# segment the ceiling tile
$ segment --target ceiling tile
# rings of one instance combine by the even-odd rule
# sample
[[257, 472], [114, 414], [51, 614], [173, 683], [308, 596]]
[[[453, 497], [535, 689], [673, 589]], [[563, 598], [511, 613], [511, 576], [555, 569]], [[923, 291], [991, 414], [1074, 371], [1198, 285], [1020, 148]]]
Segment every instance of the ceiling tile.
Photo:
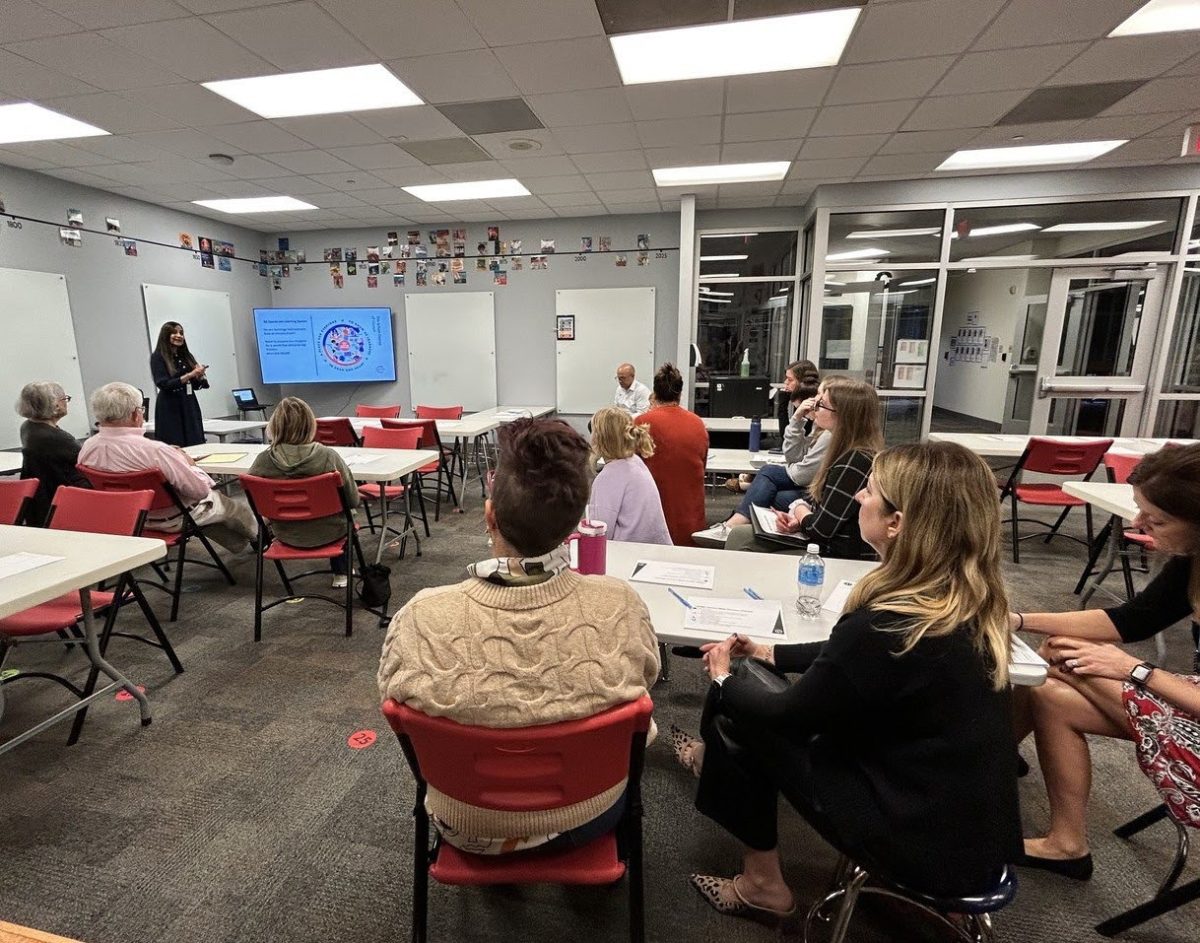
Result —
[[464, 133], [472, 136], [512, 132], [530, 131], [543, 128], [542, 124], [523, 99], [519, 98], [465, 102], [439, 106], [438, 110]]
[[470, 138], [460, 136], [449, 138], [427, 141], [402, 142], [399, 146], [422, 163], [428, 165], [455, 164], [469, 162], [491, 161], [491, 155], [473, 142]]
[[[47, 67], [7, 51], [0, 49], [0, 93], [16, 99], [32, 99], [43, 100], [60, 96], [76, 95], [100, 91], [97, 87], [56, 69]], [[70, 63], [58, 63], [69, 70]]]
[[135, 162], [168, 156], [168, 152], [154, 147], [147, 142], [139, 141], [130, 136], [110, 135], [110, 136], [83, 138], [73, 141], [73, 146], [83, 150], [103, 156], [110, 162]]
[[591, 187], [607, 200], [607, 195], [604, 191], [639, 188], [644, 189], [653, 189], [654, 181], [648, 170], [635, 170], [612, 172], [589, 173], [584, 175]]
[[600, 124], [581, 127], [557, 128], [553, 131], [554, 137], [568, 155], [603, 151], [607, 149], [631, 150], [641, 146], [635, 125], [631, 123], [619, 123], [617, 124]]
[[1195, 106], [1197, 99], [1196, 93], [1197, 83], [1193, 77], [1165, 77], [1150, 80], [1140, 89], [1115, 104], [1104, 113], [1105, 115], [1149, 113], [1162, 111], [1164, 107]]
[[751, 143], [726, 143], [721, 146], [721, 163], [734, 163], [776, 161], [789, 161], [795, 158], [801, 142], [797, 139], [778, 141], [762, 141]]
[[720, 145], [715, 143], [707, 145], [696, 145], [673, 147], [643, 148], [649, 167], [654, 168], [713, 165], [720, 162]]
[[497, 161], [485, 160], [486, 161], [440, 164], [435, 168], [442, 173], [448, 180], [459, 182], [507, 178], [510, 174], [505, 167]]
[[28, 41], [7, 46], [7, 50], [51, 68], [69, 67], [71, 74], [97, 88], [110, 91], [169, 84], [180, 81], [180, 76], [94, 33], [77, 33], [72, 35]]
[[996, 121], [996, 125], [1010, 125], [1059, 121], [1077, 120], [1094, 117], [1137, 90], [1147, 80], [1128, 80], [1115, 82], [1095, 83], [1089, 85], [1045, 86], [1032, 90], [1012, 109]]
[[1167, 74], [1172, 76], [1177, 75], [1200, 75], [1200, 54], [1198, 54], [1187, 60], [1170, 70]]
[[372, 171], [373, 175], [389, 184], [397, 186], [405, 186], [448, 182], [446, 177], [437, 168], [420, 166], [401, 168], [379, 168]]
[[138, 132], [127, 136], [130, 141], [145, 143], [175, 155], [205, 161], [210, 153], [240, 154], [241, 150], [203, 132], [192, 129], [180, 129], [167, 131]]
[[259, 120], [232, 124], [218, 125], [206, 128], [207, 132], [216, 137], [248, 152], [257, 153], [276, 151], [302, 150], [308, 146], [308, 142], [286, 131], [269, 121]]
[[295, 192], [281, 191], [268, 185], [262, 179], [217, 181], [208, 182], [205, 187], [225, 197], [232, 198], [247, 198], [274, 194], [297, 196]]
[[773, 73], [766, 75], [735, 76], [726, 80], [727, 101], [726, 113], [741, 113], [793, 109], [819, 106], [834, 76], [835, 70], [830, 68]]
[[768, 111], [745, 114], [730, 115], [725, 118], [723, 137], [725, 142], [741, 142], [798, 138], [806, 134], [817, 112], [817, 109], [795, 109], [784, 111]]
[[775, 197], [781, 191], [782, 181], [773, 181], [771, 182], [737, 183], [721, 185], [718, 189], [718, 198], [736, 198]]
[[901, 128], [906, 131], [937, 130], [966, 127], [978, 127], [991, 125], [1014, 107], [1026, 95], [1020, 91], [1007, 91], [925, 99], [908, 117]]
[[309, 196], [306, 201], [314, 204], [323, 209], [334, 209], [352, 207], [357, 208], [364, 207], [366, 204], [356, 196], [343, 192], [333, 192], [324, 194]]
[[801, 180], [846, 179], [856, 174], [867, 161], [868, 157], [848, 157], [844, 158], [823, 160], [799, 160], [794, 162], [787, 178], [788, 181]]
[[257, 116], [198, 85], [190, 84], [172, 84], [155, 87], [133, 88], [123, 91], [122, 97], [161, 114], [174, 117], [180, 124], [199, 127], [249, 120]]
[[1138, 8], [1144, 4], [1146, 0], [1087, 0], [1086, 15], [1066, 15], [1062, 5], [1039, 0], [1011, 0], [1001, 15], [996, 18], [975, 44], [975, 49], [998, 49], [1077, 40], [1094, 40], [1105, 36]]
[[276, 177], [280, 171], [280, 166], [254, 155], [241, 155], [236, 157], [233, 165], [223, 167], [224, 171], [231, 176], [246, 180], [253, 180]]
[[889, 138], [889, 134], [871, 134], [833, 137], [817, 137], [806, 139], [797, 156], [800, 160], [868, 156], [875, 153]]
[[511, 174], [523, 181], [526, 177], [543, 176], [558, 176], [575, 174], [577, 169], [569, 157], [562, 156], [549, 156], [545, 157], [522, 158], [501, 161]]
[[601, 206], [601, 201], [592, 191], [588, 191], [548, 194], [542, 196], [541, 198], [546, 205], [554, 208], [568, 206]]
[[[432, 106], [414, 106], [399, 108], [374, 110], [355, 113], [357, 121], [377, 132], [380, 136], [394, 140], [431, 140], [459, 136], [461, 131]], [[367, 143], [363, 141], [344, 141], [340, 144]]]
[[102, 128], [114, 134], [138, 131], [163, 130], [181, 127], [180, 119], [163, 116], [114, 93], [104, 92], [46, 100], [42, 102], [46, 107]]
[[66, 143], [54, 141], [4, 145], [6, 152], [37, 160], [53, 166], [68, 167], [80, 167], [111, 164], [113, 159], [85, 150], [76, 148]]
[[323, 7], [351, 33], [364, 43], [378, 58], [391, 59], [483, 48], [488, 45], [454, 3], [405, 3], [401, 5], [392, 0], [320, 0]]
[[641, 143], [647, 147], [677, 146], [681, 145], [719, 143], [721, 135], [721, 119], [717, 117], [669, 119], [651, 122], [637, 122], [636, 126]]
[[188, 16], [190, 11], [171, 0], [105, 0], [101, 3], [91, 0], [37, 0], [38, 5], [61, 14], [86, 29], [99, 29], [150, 22]]
[[881, 5], [871, 4], [865, 10], [843, 56], [843, 63], [875, 62], [947, 54], [954, 55], [965, 51], [1004, 4], [1005, 0], [918, 0], [911, 2]]
[[48, 171], [58, 169], [58, 165], [50, 161], [39, 158], [31, 157], [2, 148], [0, 148], [0, 164], [36, 171]]
[[1113, 38], [1098, 41], [1050, 79], [1056, 85], [1103, 82], [1125, 79], [1143, 79], [1152, 78], [1185, 61], [1194, 55], [1200, 43], [1194, 32]]
[[567, 174], [569, 175], [538, 177], [532, 178], [525, 182], [526, 188], [536, 195], [541, 196], [553, 194], [578, 193], [591, 190], [583, 176], [579, 174]]
[[1018, 125], [996, 126], [976, 130], [975, 136], [971, 138], [969, 143], [972, 148], [1027, 144], [1055, 143], [1072, 140], [1073, 130], [1079, 127], [1080, 122], [1070, 121]]
[[957, 149], [963, 146], [977, 134], [976, 128], [930, 131], [906, 131], [894, 133], [879, 150], [880, 154], [924, 153]]
[[902, 176], [927, 173], [934, 170], [951, 152], [925, 154], [909, 154], [877, 155], [871, 158], [862, 169], [861, 173], [882, 175], [883, 174]]
[[622, 151], [577, 155], [572, 158], [574, 163], [578, 169], [586, 174], [594, 174], [619, 171], [642, 170], [647, 168], [646, 156], [642, 149], [631, 151]]
[[271, 74], [276, 71], [271, 64], [249, 52], [241, 45], [198, 18], [192, 17], [105, 30], [101, 34], [104, 38], [129, 50], [137, 52], [161, 66], [187, 78], [198, 81]]
[[10, 0], [3, 5], [2, 13], [3, 29], [3, 42], [11, 43], [78, 32], [81, 24], [66, 18], [41, 5], [28, 2], [16, 2]]
[[355, 116], [334, 114], [316, 116], [276, 119], [275, 124], [286, 131], [318, 147], [327, 147], [350, 146], [361, 144], [382, 143], [382, 135], [358, 120]]
[[824, 101], [825, 106], [886, 101], [923, 97], [931, 90], [955, 60], [951, 57], [934, 57], [859, 65], [844, 66], [839, 69]]
[[528, 101], [534, 111], [547, 127], [605, 124], [629, 121], [632, 115], [623, 89], [617, 88], [602, 88], [536, 95], [529, 96]]
[[353, 191], [353, 195], [358, 199], [369, 205], [380, 208], [419, 204], [422, 202], [404, 191], [395, 185], [388, 187], [380, 187]]
[[657, 200], [657, 190], [652, 187], [628, 187], [624, 188], [616, 188], [598, 192], [598, 196], [605, 204], [624, 203], [630, 203]]
[[329, 153], [319, 150], [311, 149], [302, 151], [264, 154], [263, 157], [280, 166], [295, 173], [313, 175], [324, 173], [353, 173], [358, 169]]
[[277, 192], [294, 195], [313, 195], [331, 192], [331, 188], [317, 182], [306, 176], [300, 175], [284, 174], [281, 167], [281, 175], [276, 177], [259, 179], [254, 182]]
[[936, 95], [947, 95], [1035, 88], [1064, 66], [1088, 46], [1084, 43], [1072, 43], [1028, 47], [985, 52], [973, 52], [963, 56], [937, 85], [932, 92]]
[[559, 207], [555, 209], [555, 215], [560, 218], [568, 219], [578, 217], [608, 215], [608, 209], [602, 205], [579, 205], [577, 206], [569, 206]]
[[485, 48], [451, 52], [388, 61], [386, 65], [395, 75], [425, 101], [433, 104], [516, 97], [519, 91], [493, 53]]
[[408, 153], [392, 143], [375, 144], [344, 147], [328, 147], [325, 151], [359, 169], [368, 170], [383, 168], [400, 168], [420, 165], [418, 161]]
[[522, 93], [535, 94], [617, 86], [621, 84], [612, 52], [606, 40], [598, 38], [585, 38], [548, 43], [535, 43], [503, 47], [494, 51]]
[[907, 101], [825, 107], [821, 109], [809, 130], [810, 136], [840, 136], [861, 133], [876, 133], [889, 132], [898, 129], [912, 111], [915, 101]]
[[518, 3], [502, 3], [495, 0], [458, 0], [458, 5], [490, 46], [516, 45], [527, 42], [532, 35], [545, 41], [604, 35], [604, 30], [594, 2], [590, 0], [522, 0]]
[[1089, 163], [1089, 166], [1124, 165], [1162, 162], [1180, 155], [1181, 140], [1176, 136], [1170, 137], [1150, 137], [1132, 141]]
[[645, 121], [666, 118], [677, 118], [716, 115], [722, 114], [724, 106], [724, 79], [702, 79], [689, 81], [656, 83], [628, 86], [623, 90], [635, 120]]
[[347, 172], [336, 172], [311, 174], [311, 179], [338, 191], [352, 193], [360, 200], [366, 199], [359, 193], [387, 188], [386, 182], [371, 173], [359, 170]]
[[773, 207], [776, 201], [776, 197], [718, 197], [717, 208], [724, 209], [740, 209]]
[[[381, 58], [395, 58], [405, 53], [374, 54], [316, 4], [304, 1], [218, 14], [207, 17], [207, 22], [279, 69], [286, 71], [309, 70], [365, 64]], [[395, 16], [396, 10], [392, 3], [390, 17], [376, 25], [382, 31], [388, 31], [407, 18]], [[348, 9], [359, 9], [364, 3], [360, 2], [342, 4]]]

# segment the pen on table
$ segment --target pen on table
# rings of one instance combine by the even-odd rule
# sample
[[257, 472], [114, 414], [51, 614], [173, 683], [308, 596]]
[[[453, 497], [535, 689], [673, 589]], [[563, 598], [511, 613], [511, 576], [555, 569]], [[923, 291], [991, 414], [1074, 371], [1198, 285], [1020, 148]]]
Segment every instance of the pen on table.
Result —
[[668, 592], [687, 608], [693, 608], [691, 603], [678, 592], [674, 588], [668, 587]]
[[756, 592], [753, 588], [748, 587], [744, 587], [743, 591], [746, 595], [752, 599], [757, 600], [761, 600], [764, 598]]

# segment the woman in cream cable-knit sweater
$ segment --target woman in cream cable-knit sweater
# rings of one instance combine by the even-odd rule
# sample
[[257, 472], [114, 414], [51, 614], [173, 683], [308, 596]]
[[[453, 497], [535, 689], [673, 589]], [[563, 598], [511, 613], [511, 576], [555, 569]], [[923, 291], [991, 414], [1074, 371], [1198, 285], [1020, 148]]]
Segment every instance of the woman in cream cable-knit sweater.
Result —
[[[494, 557], [468, 566], [469, 578], [459, 584], [420, 591], [394, 617], [385, 640], [378, 676], [380, 693], [427, 714], [479, 726], [514, 728], [582, 718], [645, 695], [659, 674], [657, 644], [646, 607], [625, 581], [605, 576], [581, 576], [570, 570], [564, 541], [581, 519], [589, 496], [588, 443], [560, 420], [518, 420], [500, 429], [500, 461], [484, 515]], [[429, 788], [427, 806], [445, 841], [476, 853], [505, 853], [533, 847], [569, 847], [582, 844], [613, 828], [623, 809], [623, 784], [570, 807], [539, 813], [510, 813], [471, 807]]]

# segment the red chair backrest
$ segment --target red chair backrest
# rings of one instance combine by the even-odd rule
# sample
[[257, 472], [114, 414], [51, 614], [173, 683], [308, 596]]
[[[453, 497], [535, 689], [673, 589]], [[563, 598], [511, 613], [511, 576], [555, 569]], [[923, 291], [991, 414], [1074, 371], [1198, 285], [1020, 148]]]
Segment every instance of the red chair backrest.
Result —
[[355, 413], [356, 417], [375, 418], [397, 418], [401, 415], [402, 405], [380, 405], [356, 404]]
[[1097, 467], [1113, 443], [1112, 439], [1083, 440], [1075, 441], [1043, 438], [1034, 436], [1030, 438], [1022, 464], [1023, 471], [1066, 476], [1073, 475], [1089, 476]]
[[441, 446], [440, 436], [437, 429], [436, 420], [432, 419], [382, 419], [382, 427], [386, 429], [399, 429], [416, 428], [422, 431], [416, 447], [420, 449], [439, 450]]
[[327, 446], [358, 446], [358, 438], [349, 419], [345, 417], [324, 419], [317, 419], [317, 426], [315, 436], [315, 441]]
[[363, 443], [366, 448], [396, 449], [411, 450], [416, 449], [422, 433], [421, 428], [391, 428], [373, 427], [367, 426], [363, 431]]
[[334, 471], [304, 478], [265, 478], [249, 475], [238, 476], [242, 486], [255, 512], [267, 520], [288, 521], [302, 521], [342, 514], [345, 508], [342, 490], [343, 480], [339, 472]]
[[461, 418], [463, 413], [463, 408], [461, 405], [440, 407], [419, 405], [414, 407], [414, 411], [417, 418], [427, 419], [443, 419], [456, 420]]
[[526, 811], [558, 808], [588, 799], [616, 785], [629, 774], [632, 736], [648, 730], [653, 704], [649, 696], [619, 705], [587, 718], [524, 728], [487, 728], [463, 725], [449, 719], [431, 717], [390, 699], [381, 708], [392, 730], [412, 743], [423, 780], [446, 795], [474, 806], [501, 811]]
[[59, 485], [53, 497], [47, 524], [49, 529], [124, 536], [137, 536], [141, 532], [146, 512], [150, 510], [154, 499], [154, 491], [150, 489], [138, 490], [97, 490]]
[[1110, 482], [1123, 484], [1128, 482], [1129, 477], [1132, 472], [1141, 461], [1144, 456], [1138, 455], [1115, 454], [1110, 452], [1103, 455], [1103, 460]]
[[27, 504], [35, 494], [40, 483], [36, 477], [27, 479], [0, 479], [0, 524], [9, 525], [15, 524], [22, 518]]
[[97, 491], [112, 492], [124, 492], [150, 490], [153, 494], [153, 499], [149, 510], [178, 509], [178, 503], [166, 487], [166, 480], [160, 469], [153, 468], [132, 472], [108, 472], [81, 464], [76, 466]]

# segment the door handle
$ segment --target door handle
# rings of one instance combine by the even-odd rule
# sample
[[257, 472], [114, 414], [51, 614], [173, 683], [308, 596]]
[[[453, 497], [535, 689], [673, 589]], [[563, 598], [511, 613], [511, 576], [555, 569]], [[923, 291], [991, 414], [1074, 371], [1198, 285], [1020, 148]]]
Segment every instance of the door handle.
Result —
[[1057, 393], [1081, 396], [1104, 393], [1119, 395], [1135, 395], [1144, 393], [1146, 388], [1144, 384], [1128, 383], [1098, 383], [1093, 386], [1059, 383], [1047, 377], [1042, 377], [1039, 382], [1038, 389], [1038, 398], [1045, 398]]

